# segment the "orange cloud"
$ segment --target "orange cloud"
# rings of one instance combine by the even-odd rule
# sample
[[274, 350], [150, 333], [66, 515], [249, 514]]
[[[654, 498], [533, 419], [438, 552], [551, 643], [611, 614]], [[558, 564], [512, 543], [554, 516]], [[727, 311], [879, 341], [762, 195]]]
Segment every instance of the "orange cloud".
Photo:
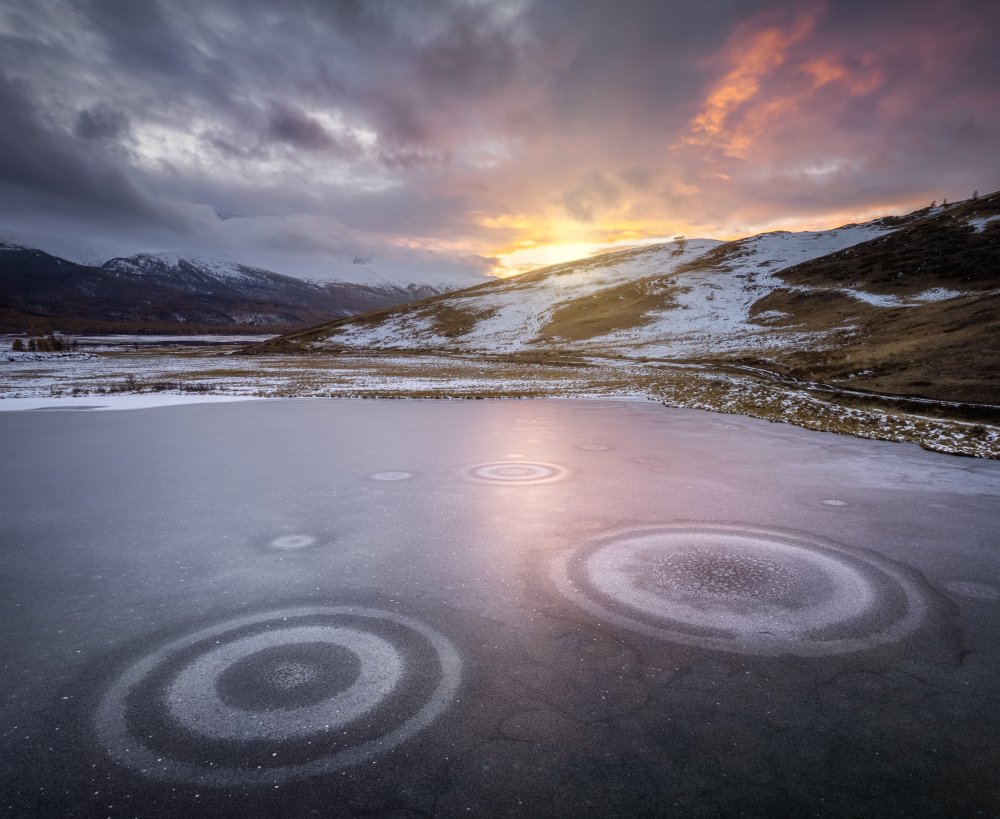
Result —
[[847, 72], [843, 65], [830, 56], [823, 56], [802, 66], [801, 70], [812, 78], [812, 88], [818, 88], [828, 83], [845, 77]]
[[850, 69], [840, 60], [832, 55], [825, 55], [802, 65], [800, 70], [811, 78], [811, 86], [814, 91], [832, 82], [839, 81], [843, 84], [854, 94], [861, 94], [870, 92], [881, 83], [881, 75], [871, 63], [871, 59], [864, 59], [861, 67], [857, 69]]
[[700, 111], [691, 121], [680, 143], [695, 146], [712, 146], [721, 148], [724, 155], [733, 158], [746, 158], [761, 135], [783, 118], [799, 109], [821, 89], [835, 83], [853, 94], [868, 93], [880, 84], [881, 76], [870, 57], [855, 58], [853, 67], [832, 52], [815, 56], [811, 50], [808, 58], [802, 56], [803, 48], [796, 48], [810, 37], [823, 11], [822, 6], [814, 6], [783, 25], [770, 24], [761, 28], [760, 17], [740, 26], [726, 44], [719, 61], [730, 68], [714, 85], [705, 100]]
[[798, 16], [788, 27], [773, 26], [762, 30], [753, 31], [753, 24], [740, 26], [727, 45], [725, 61], [734, 65], [711, 90], [700, 113], [691, 121], [686, 142], [693, 144], [706, 142], [723, 133], [729, 118], [739, 107], [755, 98], [759, 92], [761, 79], [783, 63], [788, 49], [812, 30], [819, 16], [819, 9], [814, 9]]

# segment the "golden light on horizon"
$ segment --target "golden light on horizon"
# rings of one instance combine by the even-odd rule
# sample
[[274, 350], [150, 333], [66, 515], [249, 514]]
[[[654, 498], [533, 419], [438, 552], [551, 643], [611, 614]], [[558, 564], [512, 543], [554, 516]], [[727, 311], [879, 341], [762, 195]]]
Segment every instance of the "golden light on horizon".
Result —
[[821, 231], [910, 211], [921, 205], [918, 201], [888, 203], [856, 211], [835, 211], [803, 219], [789, 219], [750, 223], [738, 227], [718, 225], [685, 225], [654, 223], [580, 225], [572, 222], [556, 223], [543, 219], [536, 221], [525, 215], [492, 217], [479, 222], [485, 226], [509, 228], [522, 235], [488, 255], [497, 260], [489, 275], [499, 278], [511, 278], [540, 268], [574, 261], [598, 254], [626, 248], [671, 241], [675, 236], [683, 235], [689, 239], [708, 239], [728, 241], [773, 231]]
[[500, 278], [513, 277], [539, 268], [573, 261], [600, 253], [632, 246], [667, 241], [674, 236], [685, 232], [686, 227], [645, 220], [611, 219], [594, 223], [583, 223], [564, 217], [544, 215], [533, 216], [521, 213], [489, 216], [483, 215], [477, 220], [479, 226], [512, 234], [507, 242], [488, 254], [497, 260], [490, 274]]
[[543, 245], [538, 245], [533, 242], [525, 242], [520, 248], [496, 254], [499, 261], [492, 274], [499, 278], [507, 278], [520, 275], [534, 269], [571, 261], [589, 256], [601, 250], [601, 245], [590, 243], [576, 243], [572, 242]]

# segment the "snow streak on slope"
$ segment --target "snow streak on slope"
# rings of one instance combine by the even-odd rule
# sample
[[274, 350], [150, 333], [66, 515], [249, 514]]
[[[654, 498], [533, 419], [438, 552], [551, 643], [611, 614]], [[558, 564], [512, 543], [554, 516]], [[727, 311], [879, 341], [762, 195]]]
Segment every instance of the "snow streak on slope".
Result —
[[842, 292], [858, 300], [877, 307], [912, 307], [932, 302], [943, 301], [968, 295], [967, 292], [938, 287], [926, 290], [906, 298], [893, 295], [876, 294], [845, 287]]
[[993, 215], [993, 216], [971, 219], [967, 222], [974, 231], [979, 232], [986, 230], [987, 226], [995, 222], [1000, 221], [1000, 215]]
[[827, 255], [885, 234], [890, 229], [869, 224], [818, 232], [773, 232], [730, 243], [719, 260], [708, 257], [703, 267], [685, 271], [671, 308], [659, 312], [645, 325], [605, 336], [597, 340], [602, 345], [633, 348], [638, 354], [656, 357], [686, 357], [708, 353], [798, 345], [815, 339], [813, 333], [777, 332], [750, 320], [750, 309], [753, 304], [776, 289], [790, 287], [775, 274], [784, 268]]

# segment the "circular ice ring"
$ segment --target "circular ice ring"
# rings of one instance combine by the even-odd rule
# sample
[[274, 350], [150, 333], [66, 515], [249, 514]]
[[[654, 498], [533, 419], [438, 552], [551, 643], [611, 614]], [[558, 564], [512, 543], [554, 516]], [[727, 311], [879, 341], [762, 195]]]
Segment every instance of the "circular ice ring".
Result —
[[303, 534], [294, 534], [277, 538], [271, 542], [271, 548], [280, 551], [294, 551], [311, 547], [317, 543], [316, 538], [312, 536]]
[[[102, 698], [95, 715], [95, 729], [98, 740], [114, 760], [155, 779], [196, 783], [202, 786], [225, 787], [272, 785], [312, 777], [361, 763], [376, 755], [391, 751], [427, 727], [443, 713], [458, 690], [461, 677], [461, 661], [453, 645], [437, 631], [410, 617], [376, 609], [345, 606], [292, 608], [232, 619], [176, 639], [132, 664], [116, 680]], [[284, 619], [343, 615], [385, 621], [413, 630], [431, 645], [440, 666], [440, 679], [424, 704], [396, 728], [382, 735], [356, 745], [297, 764], [262, 768], [204, 766], [168, 757], [145, 746], [140, 738], [134, 735], [128, 723], [128, 698], [131, 691], [174, 655], [196, 644], [241, 628]]]
[[492, 462], [476, 465], [467, 469], [465, 475], [478, 482], [499, 485], [533, 485], [549, 483], [559, 480], [566, 475], [566, 470], [558, 465], [544, 462], [510, 460]]
[[[314, 733], [316, 724], [323, 724], [334, 730], [354, 721], [375, 707], [393, 690], [402, 675], [402, 661], [393, 647], [383, 639], [356, 630], [331, 626], [303, 626], [240, 638], [200, 655], [175, 677], [166, 694], [169, 712], [176, 722], [213, 739], [254, 740], [274, 740]], [[204, 685], [205, 680], [215, 680], [229, 666], [250, 654], [271, 647], [308, 642], [331, 643], [348, 649], [359, 659], [361, 668], [359, 676], [350, 687], [314, 705], [261, 711], [238, 708], [226, 704], [215, 690]]]
[[[608, 535], [553, 561], [551, 577], [561, 593], [580, 607], [605, 621], [642, 634], [674, 642], [746, 654], [819, 656], [856, 651], [899, 640], [918, 628], [928, 607], [918, 584], [895, 564], [869, 553], [861, 554], [832, 543], [805, 536], [746, 527], [695, 524], [632, 530]], [[727, 581], [709, 576], [701, 589], [694, 583], [677, 593], [673, 588], [664, 596], [651, 591], [643, 576], [637, 582], [629, 578], [639, 571], [635, 562], [659, 551], [666, 555], [699, 556], [698, 541], [710, 539], [730, 544], [729, 549], [701, 550], [706, 565], [736, 553], [736, 573], [746, 570], [739, 563], [741, 549], [747, 563], [760, 558], [766, 569], [791, 576], [791, 589], [778, 589], [773, 599], [761, 605], [745, 596], [730, 602], [713, 593], [712, 583]], [[902, 612], [888, 623], [877, 623], [866, 635], [856, 636], [860, 619], [876, 615], [879, 587], [897, 589], [903, 601]], [[782, 595], [794, 595], [799, 580], [807, 592], [802, 606], [783, 605]], [[829, 631], [850, 623], [852, 636], [829, 636]], [[766, 570], [756, 580], [768, 595]]]

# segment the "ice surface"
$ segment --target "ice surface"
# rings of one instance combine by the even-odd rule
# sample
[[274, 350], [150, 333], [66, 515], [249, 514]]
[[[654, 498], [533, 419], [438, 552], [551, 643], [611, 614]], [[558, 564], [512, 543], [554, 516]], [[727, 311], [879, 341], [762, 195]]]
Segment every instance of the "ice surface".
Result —
[[990, 814], [1000, 795], [995, 773], [1000, 694], [1000, 463], [949, 457], [906, 445], [852, 439], [738, 417], [618, 401], [369, 401], [304, 399], [175, 406], [135, 413], [11, 412], [0, 414], [5, 483], [0, 498], [1, 726], [9, 752], [0, 756], [0, 796], [11, 815], [307, 815], [314, 812], [409, 815], [666, 815], [683, 805], [707, 815], [813, 815], [827, 810], [868, 815]]

